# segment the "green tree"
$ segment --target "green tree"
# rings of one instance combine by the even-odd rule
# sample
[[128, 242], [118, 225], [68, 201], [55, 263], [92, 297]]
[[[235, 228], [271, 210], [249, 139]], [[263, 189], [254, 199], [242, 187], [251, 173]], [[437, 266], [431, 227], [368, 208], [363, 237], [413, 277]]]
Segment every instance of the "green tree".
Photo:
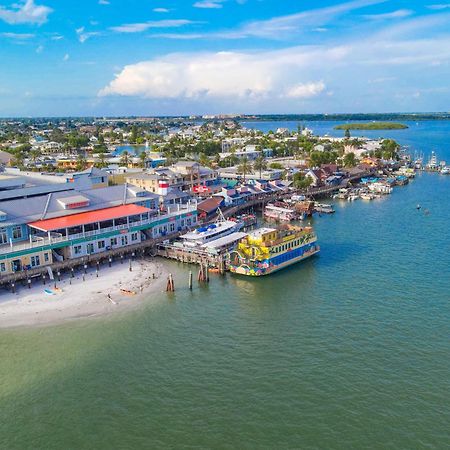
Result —
[[211, 161], [206, 154], [202, 152], [202, 153], [199, 154], [199, 159], [198, 161], [201, 166], [204, 166], [209, 167], [211, 163]]
[[350, 139], [351, 138], [351, 134], [349, 128], [347, 128], [346, 127], [345, 132], [344, 134], [346, 139]]
[[29, 155], [34, 165], [36, 163], [37, 157], [38, 159], [41, 155], [42, 154], [40, 150], [36, 148], [37, 149], [32, 149], [29, 153]]
[[138, 129], [136, 125], [133, 125], [131, 128], [131, 130], [130, 143], [135, 144], [138, 138]]
[[247, 174], [252, 173], [252, 166], [247, 157], [243, 157], [240, 161], [240, 163], [238, 167], [237, 173], [243, 175], [243, 182], [245, 183]]
[[108, 166], [107, 162], [106, 161], [106, 154], [104, 153], [100, 153], [99, 156], [99, 160], [97, 164], [95, 165], [99, 168], [104, 168]]
[[267, 162], [263, 156], [261, 155], [256, 158], [253, 165], [254, 170], [260, 171], [259, 172], [259, 177], [261, 180], [262, 176], [262, 171], [267, 169]]
[[84, 155], [80, 153], [77, 158], [76, 166], [76, 170], [81, 171], [85, 170], [87, 167], [87, 163], [86, 159]]
[[122, 152], [120, 159], [120, 163], [124, 166], [128, 167], [130, 160], [129, 152], [125, 150], [125, 151]]
[[142, 151], [139, 155], [140, 163], [140, 167], [145, 168], [146, 166], [147, 155], [145, 151]]
[[311, 185], [312, 181], [311, 177], [304, 176], [306, 175], [302, 172], [298, 172], [293, 175], [293, 186], [297, 189], [305, 189], [309, 186]]
[[346, 154], [345, 155], [343, 159], [344, 166], [349, 168], [354, 167], [357, 165], [357, 161], [354, 153], [352, 152]]
[[397, 159], [398, 157], [398, 151], [400, 147], [400, 145], [394, 140], [390, 139], [386, 139], [382, 141], [381, 146], [381, 154], [382, 158], [386, 160], [393, 159]]
[[277, 162], [274, 162], [269, 165], [269, 167], [272, 169], [279, 169], [279, 170], [283, 169], [283, 165], [282, 164]]

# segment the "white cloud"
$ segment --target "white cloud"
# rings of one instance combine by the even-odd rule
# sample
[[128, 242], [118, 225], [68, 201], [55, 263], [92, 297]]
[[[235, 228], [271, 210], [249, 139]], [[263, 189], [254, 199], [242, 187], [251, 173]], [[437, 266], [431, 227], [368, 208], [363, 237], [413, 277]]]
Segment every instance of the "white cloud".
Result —
[[65, 62], [69, 60], [70, 59], [70, 55], [67, 53], [66, 53], [63, 58], [64, 63]]
[[98, 4], [103, 5], [108, 5], [110, 4], [109, 0], [99, 0], [98, 3]]
[[293, 98], [307, 98], [314, 97], [325, 91], [326, 87], [325, 83], [322, 81], [317, 82], [313, 82], [304, 84], [299, 84], [288, 89], [285, 93], [286, 97]]
[[304, 54], [298, 49], [256, 53], [225, 52], [193, 54], [173, 54], [124, 67], [111, 83], [101, 91], [100, 95], [142, 96], [148, 98], [227, 98], [234, 97], [254, 99], [272, 97], [308, 98], [319, 94], [326, 89], [324, 82], [305, 79], [301, 69], [311, 58], [313, 52]]
[[396, 19], [408, 17], [412, 15], [414, 11], [406, 9], [405, 9], [401, 9], [388, 13], [377, 14], [371, 15], [364, 15], [363, 17], [367, 19], [374, 20], [383, 20]]
[[1, 36], [8, 39], [20, 41], [31, 39], [35, 37], [35, 35], [30, 33], [21, 33], [3, 32], [5, 33], [1, 33], [0, 36]]
[[41, 53], [44, 51], [44, 47], [43, 45], [39, 45], [36, 49], [36, 53], [40, 54]]
[[42, 5], [36, 5], [33, 0], [26, 0], [25, 3], [12, 5], [10, 9], [0, 6], [0, 19], [10, 24], [22, 24], [27, 23], [40, 25], [47, 22], [49, 14], [53, 11], [52, 8]]
[[154, 7], [153, 12], [160, 13], [168, 13], [170, 10], [166, 8], [155, 8]]
[[156, 28], [176, 28], [195, 23], [194, 21], [183, 19], [174, 19], [170, 20], [149, 21], [140, 23], [133, 23], [112, 27], [109, 30], [120, 33], [136, 33], [145, 31], [149, 29]]
[[[376, 4], [383, 3], [388, 0], [354, 0], [332, 6], [304, 11], [289, 15], [276, 17], [266, 20], [256, 20], [248, 22], [238, 28], [210, 33], [198, 34], [185, 34], [183, 38], [199, 39], [202, 38], [239, 39], [251, 37], [255, 37], [267, 39], [281, 39], [286, 37], [291, 38], [296, 33], [307, 30], [314, 29], [324, 29], [324, 25], [328, 24], [339, 17], [355, 10], [361, 9]], [[181, 38], [175, 34], [167, 35], [161, 34], [157, 37], [165, 37], [175, 39]], [[216, 4], [216, 7], [221, 7], [221, 3], [215, 0], [210, 3]]]
[[222, 8], [223, 5], [222, 5], [220, 0], [202, 0], [195, 2], [192, 6], [196, 8], [213, 9], [217, 9]]
[[95, 32], [87, 32], [85, 29], [85, 27], [81, 27], [75, 30], [77, 35], [78, 35], [78, 39], [80, 43], [84, 43], [85, 42], [92, 37], [101, 35], [101, 32], [93, 31]]
[[437, 4], [429, 5], [426, 7], [432, 10], [441, 10], [450, 9], [450, 3], [446, 4]]

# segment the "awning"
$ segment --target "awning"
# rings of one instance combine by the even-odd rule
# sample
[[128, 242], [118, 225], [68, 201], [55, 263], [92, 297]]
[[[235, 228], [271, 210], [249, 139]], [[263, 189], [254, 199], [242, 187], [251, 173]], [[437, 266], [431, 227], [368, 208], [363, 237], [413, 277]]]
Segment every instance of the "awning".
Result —
[[133, 204], [129, 204], [120, 206], [102, 209], [55, 218], [37, 221], [27, 224], [31, 227], [44, 231], [52, 231], [88, 224], [130, 216], [144, 213], [152, 211], [148, 208]]

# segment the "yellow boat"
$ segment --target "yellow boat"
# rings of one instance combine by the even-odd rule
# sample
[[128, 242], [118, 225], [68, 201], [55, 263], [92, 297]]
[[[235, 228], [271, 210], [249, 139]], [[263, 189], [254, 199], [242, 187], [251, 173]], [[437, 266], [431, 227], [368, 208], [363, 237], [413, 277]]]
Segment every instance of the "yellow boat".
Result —
[[317, 244], [317, 237], [311, 227], [297, 227], [288, 225], [279, 229], [269, 228], [262, 228], [255, 230], [239, 241], [237, 249], [229, 253], [229, 262], [228, 267], [232, 273], [250, 276], [264, 276], [289, 266], [320, 252], [320, 248]]

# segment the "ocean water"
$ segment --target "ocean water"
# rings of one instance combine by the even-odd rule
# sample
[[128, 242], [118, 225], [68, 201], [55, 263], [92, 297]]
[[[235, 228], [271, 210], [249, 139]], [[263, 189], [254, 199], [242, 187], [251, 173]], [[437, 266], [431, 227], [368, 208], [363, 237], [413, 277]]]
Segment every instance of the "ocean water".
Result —
[[[99, 319], [82, 320], [51, 327], [0, 331], [0, 449], [174, 448], [203, 449], [442, 449], [450, 447], [450, 248], [449, 237], [450, 209], [450, 176], [422, 173], [408, 186], [396, 188], [390, 197], [370, 202], [336, 203], [336, 214], [313, 219], [322, 249], [320, 255], [269, 277], [258, 279], [213, 275], [209, 284], [187, 289], [189, 267], [169, 261], [177, 291], [171, 296], [156, 291], [140, 310]], [[424, 151], [434, 142], [445, 160], [447, 122], [443, 124], [442, 142], [424, 132], [420, 144]]]

